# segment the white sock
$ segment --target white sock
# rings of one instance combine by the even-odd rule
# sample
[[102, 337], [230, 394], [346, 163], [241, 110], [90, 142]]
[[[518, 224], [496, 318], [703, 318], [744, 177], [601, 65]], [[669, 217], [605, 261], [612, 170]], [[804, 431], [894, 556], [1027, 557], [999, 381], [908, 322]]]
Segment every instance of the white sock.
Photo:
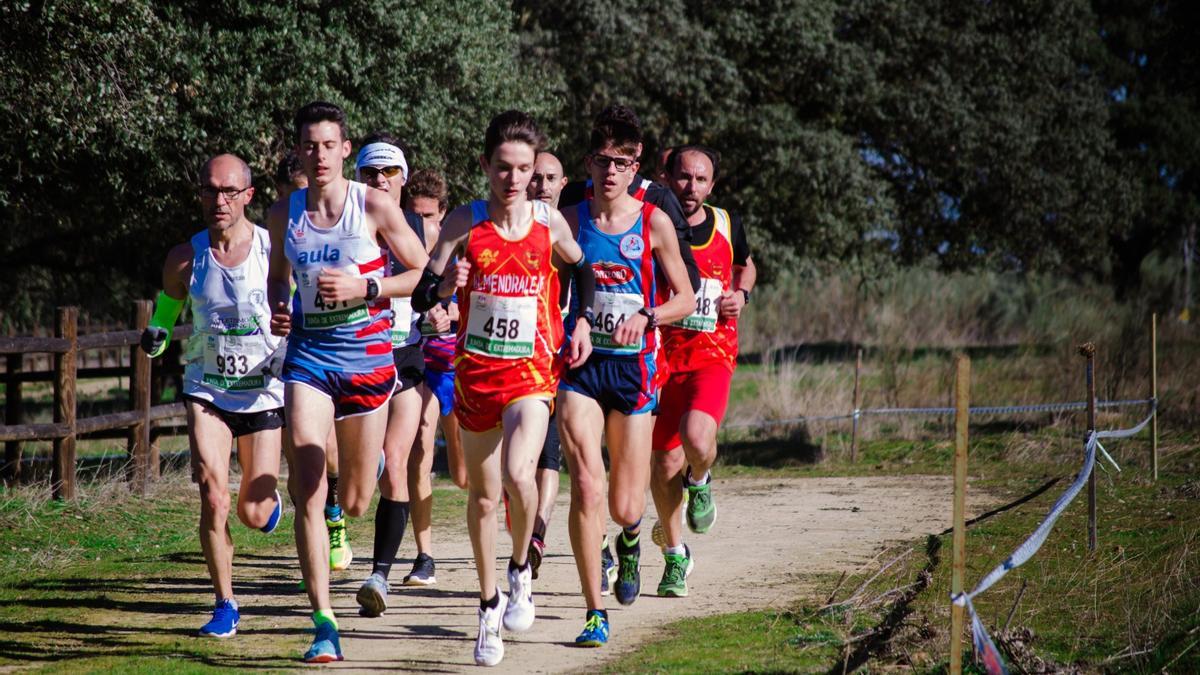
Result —
[[708, 481], [710, 476], [710, 472], [706, 471], [702, 476], [698, 478], [698, 479], [689, 475], [687, 478], [687, 483], [692, 486], [698, 486], [706, 484]]
[[684, 556], [687, 552], [686, 548], [682, 543], [681, 545], [668, 547], [664, 550], [666, 554]]

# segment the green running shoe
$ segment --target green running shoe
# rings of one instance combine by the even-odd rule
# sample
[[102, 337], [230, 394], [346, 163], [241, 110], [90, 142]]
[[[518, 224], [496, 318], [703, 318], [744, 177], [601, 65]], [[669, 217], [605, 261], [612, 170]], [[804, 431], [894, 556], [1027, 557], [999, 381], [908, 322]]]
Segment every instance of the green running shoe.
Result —
[[[692, 532], [700, 534], [707, 533], [715, 522], [717, 514], [711, 491], [711, 474], [708, 479], [703, 485], [695, 486], [688, 484], [686, 488], [689, 496], [687, 506], [685, 510], [688, 527]], [[688, 474], [689, 482], [691, 474], [689, 467]]]
[[326, 520], [330, 546], [330, 570], [335, 571], [341, 571], [349, 568], [353, 559], [353, 553], [348, 541], [348, 534], [345, 517], [340, 517], [336, 520]]
[[686, 580], [694, 568], [694, 561], [689, 548], [685, 543], [685, 554], [681, 555], [664, 553], [665, 566], [663, 575], [656, 593], [661, 597], [687, 597], [688, 591]]

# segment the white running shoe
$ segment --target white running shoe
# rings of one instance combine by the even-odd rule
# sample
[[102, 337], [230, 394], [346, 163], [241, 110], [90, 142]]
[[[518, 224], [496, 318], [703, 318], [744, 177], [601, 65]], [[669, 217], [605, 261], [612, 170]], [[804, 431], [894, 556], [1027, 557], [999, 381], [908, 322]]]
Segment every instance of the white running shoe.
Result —
[[527, 564], [523, 572], [512, 568], [508, 572], [508, 580], [510, 588], [508, 599], [508, 605], [503, 617], [505, 629], [514, 632], [522, 632], [530, 629], [535, 618], [535, 608], [532, 598], [532, 569]]
[[480, 666], [496, 666], [502, 661], [504, 654], [504, 646], [501, 635], [501, 629], [508, 605], [508, 599], [497, 590], [498, 604], [495, 609], [479, 609], [479, 632], [474, 651], [475, 663]]

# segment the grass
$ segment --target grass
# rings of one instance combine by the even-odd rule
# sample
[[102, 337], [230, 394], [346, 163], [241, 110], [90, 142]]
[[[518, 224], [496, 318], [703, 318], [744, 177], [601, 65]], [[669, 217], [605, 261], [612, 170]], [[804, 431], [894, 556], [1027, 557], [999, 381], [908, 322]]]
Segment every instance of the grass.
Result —
[[[291, 516], [288, 509], [276, 532], [267, 537], [232, 520], [229, 527], [235, 543], [234, 576], [236, 592], [252, 596], [295, 595], [296, 602], [289, 610], [242, 608], [248, 631], [273, 635], [275, 639], [244, 641], [235, 653], [218, 641], [194, 639], [198, 619], [211, 610], [212, 594], [196, 534], [198, 496], [183, 472], [167, 473], [145, 498], [130, 495], [124, 483], [112, 479], [81, 482], [81, 498], [72, 504], [48, 500], [43, 486], [29, 486], [5, 492], [0, 500], [0, 671], [11, 666], [31, 667], [38, 672], [69, 672], [186, 673], [248, 668], [282, 671], [296, 668], [296, 657], [307, 644], [307, 604], [299, 590]], [[435, 487], [435, 525], [459, 520], [466, 500], [458, 489], [438, 483]], [[356, 541], [371, 541], [371, 518], [355, 520], [352, 536]]]

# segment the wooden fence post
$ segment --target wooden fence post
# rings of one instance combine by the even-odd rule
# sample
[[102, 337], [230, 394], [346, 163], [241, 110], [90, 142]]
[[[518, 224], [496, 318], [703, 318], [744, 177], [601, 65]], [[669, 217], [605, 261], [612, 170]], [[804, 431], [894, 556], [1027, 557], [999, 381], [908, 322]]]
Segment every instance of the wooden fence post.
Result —
[[[956, 359], [955, 396], [955, 444], [954, 467], [953, 529], [952, 574], [951, 595], [956, 596], [964, 591], [964, 584], [966, 557], [965, 550], [965, 509], [967, 478], [970, 386], [970, 358], [960, 353]], [[965, 621], [965, 607], [956, 603], [951, 606], [952, 621], [950, 649], [950, 672], [954, 675], [960, 675], [962, 671], [961, 640]]]
[[[140, 420], [130, 428], [128, 440], [128, 451], [131, 456], [133, 473], [131, 489], [140, 494], [145, 494], [149, 483], [158, 477], [159, 469], [157, 456], [151, 451], [149, 418], [151, 366], [149, 356], [136, 344], [130, 348], [131, 371], [130, 386], [132, 410], [140, 414]], [[147, 300], [135, 300], [133, 321], [135, 329], [139, 331], [144, 330], [148, 324], [152, 314], [152, 303]]]
[[[22, 423], [23, 416], [22, 395], [22, 383], [18, 376], [23, 368], [23, 354], [9, 354], [6, 358], [5, 403], [5, 424], [10, 425], [18, 425]], [[5, 457], [2, 475], [4, 484], [9, 487], [14, 487], [19, 484], [22, 454], [22, 444], [18, 441], [7, 441], [5, 445]]]
[[862, 363], [863, 350], [860, 346], [857, 350], [854, 378], [853, 402], [850, 459], [851, 464], [856, 463], [858, 427], [859, 423], [861, 399], [860, 396], [860, 379]]
[[[1085, 442], [1096, 429], [1096, 402], [1094, 368], [1096, 348], [1093, 343], [1086, 343], [1080, 347], [1080, 353], [1087, 358], [1086, 370], [1087, 400], [1087, 434], [1085, 438]], [[1095, 551], [1097, 544], [1097, 483], [1094, 465], [1088, 479], [1088, 551]]]
[[51, 484], [53, 497], [57, 499], [72, 500], [76, 499], [76, 449], [75, 445], [77, 338], [78, 307], [64, 307], [58, 309], [56, 320], [56, 336], [69, 341], [70, 345], [66, 352], [54, 356], [56, 377], [54, 385], [54, 422], [67, 425], [67, 436], [53, 440], [53, 459]]
[[1151, 454], [1150, 461], [1152, 480], [1156, 482], [1158, 477], [1158, 446], [1159, 442], [1157, 416], [1157, 314], [1152, 312], [1150, 331], [1151, 353], [1151, 396], [1154, 407], [1152, 411], [1151, 430]]

